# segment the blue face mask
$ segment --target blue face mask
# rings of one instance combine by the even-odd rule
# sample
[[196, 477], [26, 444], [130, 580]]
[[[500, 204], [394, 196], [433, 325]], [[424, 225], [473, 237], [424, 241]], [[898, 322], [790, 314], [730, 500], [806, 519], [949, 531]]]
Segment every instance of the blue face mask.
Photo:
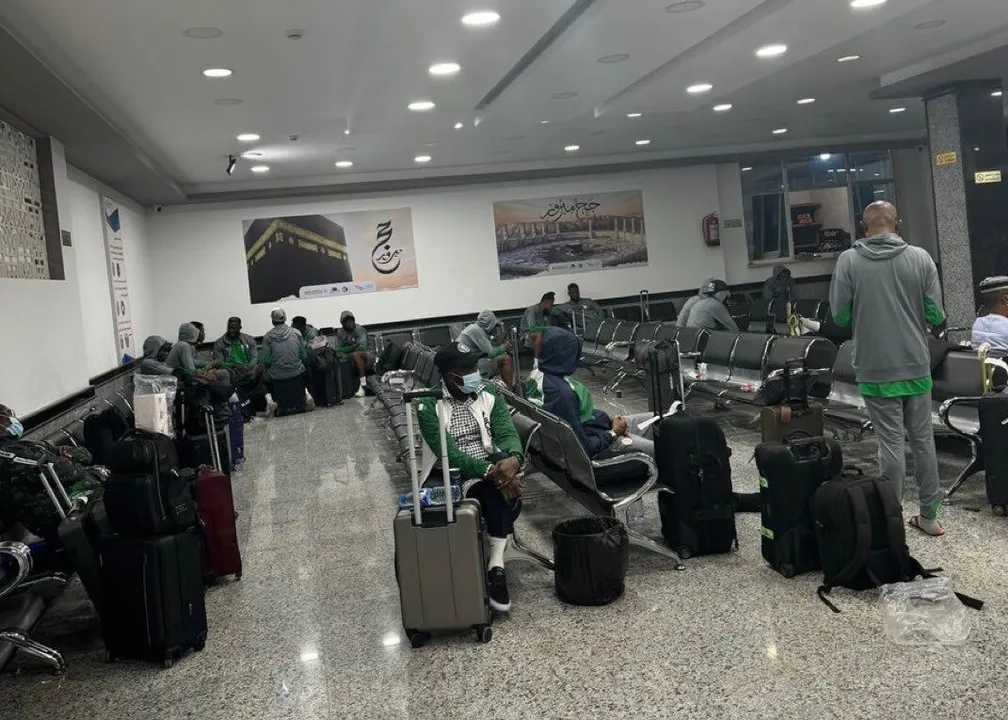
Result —
[[482, 376], [478, 370], [461, 376], [461, 383], [459, 387], [460, 391], [466, 394], [478, 394], [482, 389]]
[[21, 438], [23, 436], [24, 430], [23, 426], [19, 419], [12, 417], [10, 420], [10, 424], [8, 430], [10, 434], [17, 438]]

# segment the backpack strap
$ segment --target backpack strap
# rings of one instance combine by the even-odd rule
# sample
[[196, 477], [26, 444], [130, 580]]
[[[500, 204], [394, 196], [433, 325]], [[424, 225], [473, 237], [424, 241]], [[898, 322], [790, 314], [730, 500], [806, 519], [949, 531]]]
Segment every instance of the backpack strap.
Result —
[[[874, 485], [885, 515], [886, 530], [890, 555], [901, 572], [905, 575], [909, 572], [912, 566], [906, 542], [902, 510], [891, 487], [886, 479], [881, 478], [871, 480]], [[877, 586], [881, 584], [873, 576], [873, 581]]]
[[[935, 573], [944, 571], [941, 567], [928, 569], [924, 569], [920, 562], [911, 556], [909, 559], [911, 578], [920, 577], [925, 579], [937, 577]], [[980, 611], [984, 606], [984, 601], [959, 592], [954, 592], [956, 596], [964, 606]]]
[[824, 596], [835, 586], [842, 585], [851, 579], [867, 565], [871, 544], [871, 528], [869, 511], [863, 490], [859, 487], [851, 485], [843, 488], [844, 495], [849, 499], [854, 523], [856, 530], [856, 542], [854, 555], [850, 563], [832, 577], [829, 585], [821, 585], [817, 590], [817, 594], [822, 602], [828, 606], [834, 613], [840, 613], [839, 609]]

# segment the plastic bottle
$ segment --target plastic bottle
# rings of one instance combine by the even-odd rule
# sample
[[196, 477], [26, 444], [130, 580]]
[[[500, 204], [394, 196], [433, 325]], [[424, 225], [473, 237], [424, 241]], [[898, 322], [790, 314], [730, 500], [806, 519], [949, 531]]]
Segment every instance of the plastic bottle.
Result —
[[644, 518], [645, 520], [643, 499], [639, 499], [628, 507], [628, 519], [630, 524], [637, 526], [644, 524]]
[[[421, 508], [425, 508], [445, 505], [445, 495], [443, 486], [437, 486], [428, 488], [421, 488], [420, 493], [420, 502]], [[400, 494], [399, 499], [399, 509], [412, 508], [413, 504], [412, 497], [412, 492], [405, 492]], [[461, 500], [461, 488], [457, 485], [452, 485], [452, 500], [453, 504], [458, 504]]]

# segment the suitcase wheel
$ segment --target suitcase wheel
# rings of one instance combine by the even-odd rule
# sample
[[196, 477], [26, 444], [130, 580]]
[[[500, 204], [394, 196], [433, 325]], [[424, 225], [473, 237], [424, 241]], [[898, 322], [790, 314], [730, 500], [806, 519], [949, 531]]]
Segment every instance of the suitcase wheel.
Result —
[[110, 650], [106, 648], [104, 655], [104, 662], [110, 664], [115, 662], [116, 658], [115, 654]]
[[676, 550], [681, 559], [690, 559], [692, 556], [692, 550], [689, 546], [681, 545]]
[[412, 648], [416, 649], [425, 645], [430, 640], [430, 635], [427, 633], [419, 631], [406, 629], [406, 633]]
[[796, 574], [794, 566], [788, 563], [783, 563], [778, 567], [779, 571], [784, 577], [789, 578], [793, 578]]
[[993, 511], [994, 515], [1001, 517], [1006, 515], [1006, 510], [1008, 510], [1005, 505], [993, 505]]
[[476, 636], [478, 641], [482, 643], [489, 643], [493, 636], [492, 628], [488, 625], [476, 626]]
[[194, 652], [200, 652], [204, 650], [206, 643], [205, 639], [197, 642], [193, 647]]
[[172, 668], [175, 662], [175, 657], [172, 655], [167, 655], [163, 660], [163, 668], [167, 670]]

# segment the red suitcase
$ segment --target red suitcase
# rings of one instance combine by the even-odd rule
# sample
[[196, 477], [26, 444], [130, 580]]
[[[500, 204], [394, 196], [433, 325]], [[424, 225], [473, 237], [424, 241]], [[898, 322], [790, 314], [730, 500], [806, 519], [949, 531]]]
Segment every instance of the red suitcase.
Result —
[[[236, 527], [237, 513], [235, 509], [230, 478], [218, 469], [202, 466], [197, 471], [193, 491], [205, 548], [205, 575], [215, 581], [230, 574], [241, 580], [242, 565]], [[210, 442], [211, 451], [216, 467], [220, 467], [219, 449], [216, 443]], [[216, 434], [212, 414], [208, 414], [208, 435], [213, 438]]]

